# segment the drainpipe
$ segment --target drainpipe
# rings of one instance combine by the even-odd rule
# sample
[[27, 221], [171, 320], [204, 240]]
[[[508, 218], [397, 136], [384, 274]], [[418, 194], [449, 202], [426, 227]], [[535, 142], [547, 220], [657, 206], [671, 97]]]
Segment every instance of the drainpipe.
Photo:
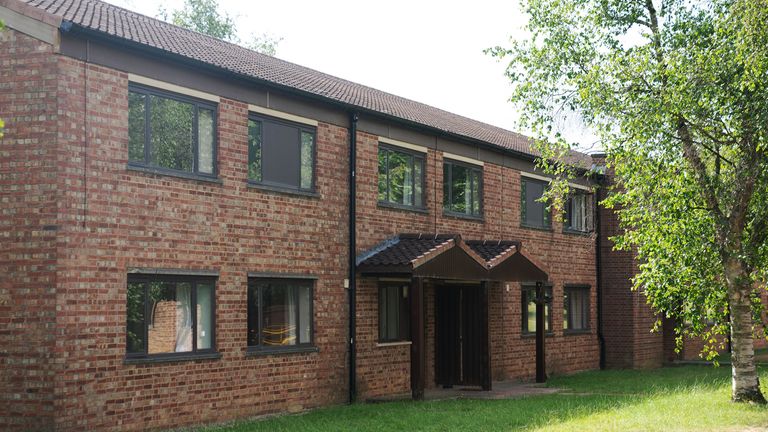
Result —
[[601, 223], [599, 203], [601, 196], [601, 192], [606, 185], [603, 177], [599, 183], [599, 188], [595, 195], [596, 197], [594, 205], [595, 217], [596, 247], [596, 274], [597, 320], [597, 334], [599, 346], [599, 366], [601, 370], [606, 369], [606, 363], [605, 340], [603, 332], [603, 319], [602, 278], [602, 270], [601, 255], [602, 257], [601, 244], [602, 239], [601, 230]]
[[349, 256], [349, 260], [348, 264], [349, 270], [348, 281], [349, 287], [348, 291], [349, 299], [349, 388], [348, 403], [352, 404], [355, 400], [356, 396], [356, 347], [355, 343], [356, 329], [356, 142], [357, 124], [359, 116], [357, 112], [351, 112], [350, 117], [349, 180]]

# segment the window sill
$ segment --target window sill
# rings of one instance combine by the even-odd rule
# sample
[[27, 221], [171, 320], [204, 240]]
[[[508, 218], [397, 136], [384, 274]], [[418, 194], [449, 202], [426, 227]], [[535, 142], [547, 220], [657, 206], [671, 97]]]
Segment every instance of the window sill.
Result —
[[290, 354], [297, 353], [310, 353], [319, 352], [319, 348], [315, 346], [301, 346], [297, 347], [288, 347], [270, 348], [248, 347], [245, 353], [246, 357]]
[[149, 364], [175, 362], [182, 362], [200, 360], [215, 360], [222, 357], [221, 353], [215, 352], [210, 353], [203, 353], [199, 354], [191, 353], [177, 354], [155, 355], [144, 357], [125, 357], [123, 363], [127, 365], [134, 364]]
[[563, 228], [562, 233], [565, 234], [572, 235], [576, 236], [589, 237], [593, 234], [593, 231], [582, 231], [565, 228]]
[[564, 330], [563, 334], [567, 336], [568, 335], [587, 335], [592, 333], [590, 328], [585, 329], [569, 330]]
[[412, 345], [412, 341], [393, 341], [391, 342], [378, 342], [376, 343], [376, 347], [385, 347], [404, 346], [408, 346]]
[[485, 220], [483, 216], [477, 216], [460, 213], [451, 212], [443, 210], [443, 216], [452, 218], [468, 220], [484, 224]]
[[396, 210], [413, 212], [425, 214], [429, 214], [429, 210], [425, 208], [403, 205], [393, 204], [395, 203], [381, 202], [380, 201], [377, 203], [377, 207], [386, 209], [391, 210]]
[[551, 227], [530, 225], [528, 224], [523, 224], [521, 223], [520, 227], [522, 228], [540, 231], [547, 232], [553, 232], [553, 228]]
[[141, 165], [137, 165], [129, 163], [126, 167], [127, 170], [146, 173], [161, 176], [165, 176], [210, 183], [217, 184], [223, 184], [222, 180], [218, 178], [199, 175], [193, 173], [189, 173], [156, 167], [150, 167]]
[[[521, 338], [528, 339], [532, 339], [536, 337], [536, 333], [524, 332], [521, 334]], [[545, 332], [545, 337], [553, 337], [555, 333], [551, 332], [547, 332], [546, 334]]]
[[309, 191], [284, 187], [274, 186], [258, 183], [248, 180], [247, 183], [247, 187], [255, 189], [270, 192], [280, 193], [284, 194], [300, 196], [312, 198], [320, 198], [320, 194], [315, 191]]

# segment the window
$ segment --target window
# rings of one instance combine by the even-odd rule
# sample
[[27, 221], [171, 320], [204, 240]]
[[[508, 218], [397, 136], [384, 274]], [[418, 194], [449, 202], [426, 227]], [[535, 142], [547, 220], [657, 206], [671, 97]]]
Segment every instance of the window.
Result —
[[570, 331], [585, 330], [589, 328], [589, 316], [590, 288], [587, 286], [566, 286], [564, 290], [564, 315], [563, 328]]
[[[536, 305], [534, 301], [536, 296], [536, 289], [535, 285], [524, 285], [522, 293], [522, 330], [523, 334], [536, 333]], [[551, 301], [545, 304], [545, 329], [546, 333], [552, 333], [552, 326]], [[552, 295], [552, 286], [545, 286], [544, 289], [545, 296], [551, 299]]]
[[216, 105], [205, 101], [132, 84], [129, 89], [129, 164], [188, 173], [211, 177], [215, 177], [216, 143]]
[[565, 206], [565, 229], [570, 231], [585, 232], [589, 232], [591, 229], [591, 213], [590, 196], [584, 193], [574, 193], [567, 199]]
[[313, 284], [312, 280], [296, 279], [271, 279], [249, 278], [247, 295], [248, 309], [247, 325], [248, 331], [247, 342], [249, 347], [256, 349], [273, 349], [291, 347], [313, 346]]
[[314, 191], [315, 129], [309, 126], [289, 122], [270, 118], [256, 116], [251, 114], [248, 121], [248, 180], [252, 183], [292, 190], [309, 191]]
[[386, 342], [405, 341], [410, 340], [410, 310], [408, 292], [409, 294], [409, 284], [405, 283], [386, 283], [379, 286], [379, 342]]
[[551, 229], [551, 222], [549, 206], [545, 202], [538, 201], [543, 195], [547, 187], [547, 183], [543, 181], [538, 181], [523, 177], [521, 180], [521, 225], [529, 227]]
[[378, 154], [378, 201], [381, 203], [420, 208], [425, 207], [423, 198], [424, 192], [424, 154], [412, 153], [394, 149], [380, 144]]
[[482, 216], [482, 169], [478, 167], [451, 161], [444, 161], [444, 192], [443, 196], [444, 204], [444, 211], [449, 214], [477, 217]]
[[210, 277], [165, 276], [153, 275], [129, 275], [127, 291], [127, 330], [126, 349], [128, 357], [140, 357], [166, 355], [171, 356], [180, 353], [196, 353], [215, 352], [214, 300], [215, 279]]

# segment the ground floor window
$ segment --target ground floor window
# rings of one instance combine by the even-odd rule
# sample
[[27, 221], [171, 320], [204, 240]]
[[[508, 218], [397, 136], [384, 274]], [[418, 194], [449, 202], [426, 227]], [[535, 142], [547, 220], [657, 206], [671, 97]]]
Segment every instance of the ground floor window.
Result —
[[247, 340], [248, 346], [257, 349], [268, 349], [284, 347], [292, 347], [311, 346], [313, 342], [313, 281], [302, 279], [277, 279], [249, 278], [248, 285], [248, 335]]
[[589, 328], [589, 310], [590, 290], [588, 286], [566, 286], [564, 289], [564, 323], [563, 321], [564, 330], [585, 330]]
[[[536, 305], [534, 301], [536, 297], [536, 285], [524, 285], [522, 293], [522, 330], [523, 334], [530, 334], [536, 332]], [[551, 309], [552, 305], [550, 300], [545, 306], [545, 330], [548, 334], [552, 332], [552, 318]], [[552, 286], [545, 286], [544, 288], [546, 297], [552, 298]]]
[[379, 342], [387, 342], [406, 341], [410, 340], [410, 316], [409, 283], [400, 283], [388, 282], [382, 283], [379, 287]]
[[137, 357], [161, 355], [172, 355], [178, 353], [194, 353], [213, 352], [215, 348], [214, 298], [215, 279], [211, 277], [201, 277], [158, 275], [130, 275], [128, 279], [127, 294], [127, 328], [126, 351], [128, 357]]

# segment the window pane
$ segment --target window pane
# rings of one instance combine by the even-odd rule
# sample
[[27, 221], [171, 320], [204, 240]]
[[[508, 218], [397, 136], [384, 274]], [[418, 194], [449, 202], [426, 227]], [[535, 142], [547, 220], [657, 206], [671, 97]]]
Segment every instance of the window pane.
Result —
[[198, 168], [199, 173], [213, 174], [214, 170], [214, 147], [215, 143], [214, 130], [214, 115], [213, 111], [205, 109], [199, 109], [198, 114], [198, 151], [199, 155]]
[[[526, 320], [525, 325], [527, 325], [527, 332], [532, 333], [536, 333], [536, 306], [535, 302], [536, 294], [536, 290], [532, 288], [530, 289], [526, 289], [523, 293], [526, 297], [526, 314], [525, 318]], [[550, 332], [550, 322], [551, 318], [550, 315], [551, 303], [546, 303], [544, 311], [545, 327], [546, 332]], [[545, 296], [551, 297], [551, 287], [545, 287], [544, 292]]]
[[408, 155], [399, 152], [389, 151], [388, 162], [389, 184], [389, 198], [390, 202], [401, 204], [411, 204], [410, 199], [410, 186], [411, 180], [407, 178], [410, 176], [410, 163]]
[[399, 291], [400, 291], [398, 286], [389, 286], [386, 288], [387, 296], [387, 324], [386, 336], [388, 340], [398, 339], [399, 335], [400, 310], [399, 309], [400, 304]]
[[248, 327], [247, 342], [247, 346], [255, 346], [259, 344], [259, 336], [258, 332], [259, 316], [258, 293], [258, 285], [254, 282], [249, 281], [247, 296], [247, 323]]
[[471, 196], [469, 192], [469, 169], [463, 166], [457, 165], [451, 165], [452, 176], [451, 180], [452, 200], [450, 210], [459, 213], [467, 213], [471, 208]]
[[191, 285], [187, 283], [180, 283], [176, 284], [163, 282], [150, 282], [149, 287], [149, 297], [151, 314], [148, 332], [148, 354], [179, 352], [187, 352], [192, 351], [192, 328]]
[[414, 171], [413, 175], [414, 187], [414, 205], [417, 207], [424, 207], [423, 198], [423, 158], [414, 158]]
[[127, 330], [126, 351], [129, 353], [142, 353], [146, 350], [145, 337], [145, 312], [144, 283], [128, 283], [127, 292]]
[[151, 145], [151, 160], [154, 165], [166, 168], [192, 172], [194, 156], [193, 141], [193, 130], [194, 108], [192, 104], [152, 95], [150, 99]]
[[444, 161], [443, 168], [444, 172], [443, 185], [443, 206], [445, 210], [451, 211], [450, 195], [451, 191], [451, 170], [452, 166]]
[[387, 179], [387, 163], [388, 155], [389, 151], [385, 149], [380, 148], [378, 152], [378, 202], [388, 202]]
[[314, 135], [307, 132], [301, 132], [301, 183], [300, 187], [303, 189], [311, 189], [313, 182], [313, 166], [314, 144]]
[[262, 293], [262, 321], [262, 344], [268, 346], [296, 345], [296, 337], [296, 312], [297, 310], [295, 290], [289, 289], [285, 284], [270, 284]]
[[206, 283], [197, 283], [197, 349], [208, 349], [212, 348], [213, 308], [213, 285]]
[[129, 161], [136, 161], [145, 162], [144, 148], [146, 136], [145, 111], [145, 107], [146, 95], [133, 92], [129, 92]]
[[481, 203], [480, 205], [481, 195], [481, 172], [477, 170], [471, 170], [472, 182], [472, 203], [471, 214], [476, 215], [480, 215], [480, 211]]
[[248, 179], [260, 182], [262, 181], [262, 123], [254, 120], [249, 120], [248, 123], [249, 156], [248, 169]]
[[299, 295], [299, 320], [300, 324], [299, 335], [299, 343], [311, 343], [311, 325], [313, 317], [311, 315], [311, 307], [312, 301], [311, 288], [307, 286], [300, 286], [297, 287]]
[[568, 330], [570, 325], [568, 321], [569, 321], [569, 317], [570, 301], [570, 290], [566, 289], [564, 290], [563, 315], [563, 326], [564, 330]]
[[544, 184], [540, 182], [526, 180], [525, 183], [525, 218], [524, 223], [533, 226], [545, 226], [545, 220], [544, 211], [545, 204], [537, 200], [543, 196], [544, 188]]

